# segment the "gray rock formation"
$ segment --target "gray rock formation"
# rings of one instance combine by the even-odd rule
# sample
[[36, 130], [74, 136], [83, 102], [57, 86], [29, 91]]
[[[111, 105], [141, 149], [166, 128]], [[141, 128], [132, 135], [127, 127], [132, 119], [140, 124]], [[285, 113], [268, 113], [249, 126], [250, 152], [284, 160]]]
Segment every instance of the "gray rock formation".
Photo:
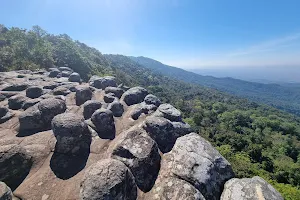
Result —
[[112, 111], [113, 115], [116, 117], [121, 117], [124, 112], [124, 108], [122, 104], [119, 100], [115, 99], [113, 102], [108, 105], [107, 109], [111, 111]]
[[92, 99], [93, 93], [89, 87], [81, 87], [77, 89], [75, 97], [76, 101], [76, 105], [81, 105], [87, 101]]
[[136, 105], [132, 111], [131, 114], [132, 119], [136, 120], [143, 114], [149, 114], [154, 112], [157, 108], [157, 106], [153, 104], [147, 104], [144, 102], [141, 103]]
[[117, 160], [109, 159], [101, 160], [89, 167], [84, 176], [83, 180], [81, 184], [80, 195], [80, 200], [136, 200], [137, 196], [137, 188], [132, 174], [125, 164]]
[[104, 102], [107, 103], [111, 103], [116, 99], [117, 99], [113, 93], [107, 93], [109, 94], [105, 94], [104, 97]]
[[26, 96], [33, 99], [36, 98], [40, 97], [43, 93], [43, 89], [41, 87], [37, 86], [32, 86], [26, 89]]
[[115, 137], [115, 132], [116, 132], [114, 120], [112, 111], [111, 111], [107, 109], [102, 109], [102, 108], [93, 113], [93, 114], [91, 118], [92, 126], [97, 132], [100, 138], [105, 139], [114, 139]]
[[226, 182], [221, 198], [221, 200], [257, 200], [283, 200], [283, 198], [278, 191], [277, 191], [269, 184], [263, 179], [259, 177], [255, 176], [257, 177], [249, 178], [245, 178], [241, 179], [233, 178]]
[[26, 97], [20, 94], [13, 96], [8, 99], [8, 105], [10, 109], [16, 110], [21, 109], [24, 103], [27, 99]]
[[28, 84], [24, 83], [16, 83], [14, 84], [9, 84], [2, 89], [2, 91], [22, 91], [27, 89], [28, 88]]
[[157, 106], [157, 107], [160, 106], [161, 102], [159, 98], [154, 95], [150, 94], [148, 94], [145, 98], [144, 100], [146, 104], [151, 104]]
[[78, 73], [74, 72], [69, 76], [69, 79], [67, 79], [71, 82], [80, 82], [81, 80], [80, 75]]
[[170, 120], [171, 121], [179, 121], [183, 120], [181, 118], [181, 112], [171, 105], [169, 104], [161, 104], [158, 108], [156, 112], [152, 115], [154, 116], [161, 117], [163, 117]]
[[130, 169], [135, 179], [137, 185], [143, 192], [147, 192], [151, 189], [154, 184], [158, 174], [160, 167], [160, 157], [156, 143], [151, 139], [143, 129], [135, 127], [124, 133], [124, 136], [121, 138], [114, 148], [112, 153], [112, 157], [121, 161]]
[[24, 110], [29, 109], [27, 108], [31, 107], [36, 104], [40, 102], [42, 100], [38, 98], [34, 98], [36, 99], [28, 99], [23, 103], [22, 108]]
[[0, 123], [2, 123], [12, 118], [14, 115], [7, 107], [1, 106], [0, 107]]
[[111, 93], [113, 93], [117, 98], [121, 98], [121, 97], [124, 92], [125, 91], [121, 88], [117, 87], [107, 87], [105, 88], [105, 92], [106, 94]]
[[145, 88], [139, 87], [133, 87], [128, 90], [123, 94], [122, 99], [128, 106], [135, 104], [141, 103], [148, 94], [148, 92]]
[[58, 76], [60, 74], [60, 70], [59, 70], [55, 68], [51, 70], [49, 74], [49, 77], [53, 78]]
[[103, 103], [99, 101], [95, 100], [90, 100], [86, 101], [83, 105], [83, 114], [85, 119], [87, 119], [91, 118], [92, 115], [96, 110], [101, 108]]
[[96, 88], [101, 89], [105, 89], [107, 87], [117, 87], [117, 84], [115, 80], [115, 77], [109, 76], [102, 77], [92, 76], [89, 81], [90, 85]]
[[71, 93], [71, 91], [65, 86], [60, 86], [56, 87], [53, 91], [53, 94], [56, 95], [64, 95], [65, 96]]

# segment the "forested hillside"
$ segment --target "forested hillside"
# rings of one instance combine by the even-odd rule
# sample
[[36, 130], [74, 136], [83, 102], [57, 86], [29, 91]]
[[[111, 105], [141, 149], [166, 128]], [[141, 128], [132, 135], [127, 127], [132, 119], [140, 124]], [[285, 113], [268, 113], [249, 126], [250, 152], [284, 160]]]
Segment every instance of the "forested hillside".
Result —
[[253, 101], [258, 102], [272, 106], [300, 116], [300, 88], [296, 87], [292, 84], [267, 84], [244, 81], [236, 79], [230, 78], [217, 78], [210, 76], [204, 76], [178, 68], [170, 66], [165, 65], [155, 60], [149, 58], [143, 57], [129, 57], [132, 59], [142, 65], [148, 68], [156, 71], [168, 76], [191, 83], [198, 84], [209, 87], [213, 88], [249, 99]]
[[97, 50], [77, 41], [73, 41], [68, 35], [52, 35], [35, 26], [32, 30], [24, 30], [17, 28], [7, 28], [1, 25], [0, 30], [0, 71], [24, 69], [31, 69], [67, 66], [79, 73], [86, 81], [92, 74], [116, 76], [118, 81], [130, 86], [139, 85], [145, 87], [152, 93], [158, 96], [165, 102], [169, 102], [181, 110], [186, 121], [191, 124], [198, 133], [210, 140], [229, 161], [232, 165], [237, 177], [250, 177], [258, 175], [266, 179], [280, 191], [286, 199], [300, 199], [300, 118], [274, 108], [262, 105], [229, 95], [210, 88], [184, 82], [189, 80], [177, 80], [144, 67], [128, 57], [120, 55], [103, 55]]

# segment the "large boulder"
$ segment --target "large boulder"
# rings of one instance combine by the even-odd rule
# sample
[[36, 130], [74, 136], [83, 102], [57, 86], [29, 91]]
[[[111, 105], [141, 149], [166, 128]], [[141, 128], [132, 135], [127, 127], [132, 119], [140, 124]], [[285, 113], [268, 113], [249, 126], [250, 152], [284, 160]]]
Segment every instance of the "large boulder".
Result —
[[226, 182], [221, 198], [221, 200], [251, 200], [256, 199], [261, 200], [259, 199], [268, 200], [283, 200], [283, 198], [278, 191], [277, 191], [269, 184], [263, 179], [257, 176], [256, 177], [250, 178], [245, 178], [241, 179], [233, 178]]
[[156, 144], [147, 134], [142, 128], [133, 127], [133, 128], [123, 134], [125, 135], [121, 138], [114, 148], [112, 154], [112, 158], [117, 159], [123, 162], [132, 172], [136, 182], [137, 186], [144, 192], [148, 192], [153, 186], [157, 177], [160, 167], [160, 157], [158, 149]]
[[135, 104], [141, 103], [148, 94], [148, 92], [145, 88], [139, 87], [133, 87], [126, 91], [122, 96], [122, 100], [129, 106]]
[[62, 71], [61, 74], [62, 77], [68, 77], [73, 73], [70, 71]]
[[160, 106], [161, 102], [159, 98], [152, 94], [148, 94], [145, 98], [144, 100], [146, 104], [150, 104], [151, 106], [151, 104], [157, 106], [157, 107]]
[[67, 87], [63, 85], [61, 86], [59, 86], [54, 89], [53, 92], [54, 95], [64, 95], [65, 96], [71, 93], [70, 89]]
[[67, 79], [71, 82], [80, 82], [81, 80], [80, 75], [78, 73], [74, 72], [69, 76], [69, 79]]
[[90, 85], [96, 88], [101, 89], [105, 89], [107, 87], [117, 87], [117, 83], [116, 82], [115, 77], [111, 76], [107, 76], [103, 77], [92, 76], [90, 80], [89, 81]]
[[83, 105], [83, 114], [85, 119], [87, 119], [91, 118], [92, 114], [97, 110], [101, 108], [103, 103], [99, 101], [95, 100], [90, 100], [86, 101]]
[[113, 115], [116, 117], [121, 117], [123, 115], [124, 111], [123, 104], [121, 104], [119, 100], [114, 100], [113, 102], [108, 105], [107, 109], [111, 111], [112, 111]]
[[75, 95], [76, 105], [81, 105], [87, 101], [92, 99], [93, 94], [92, 90], [88, 87], [82, 87], [78, 88]]
[[155, 199], [160, 200], [190, 200], [206, 200], [203, 196], [194, 186], [187, 182], [183, 180], [173, 177], [167, 177], [169, 178], [162, 179], [158, 179], [153, 188], [151, 191], [145, 194], [144, 200], [151, 200]]
[[2, 123], [10, 119], [15, 115], [11, 112], [10, 111], [7, 107], [1, 106], [0, 107], [0, 123]]
[[36, 99], [29, 99], [24, 102], [22, 108], [24, 110], [29, 109], [27, 108], [31, 107], [36, 104], [40, 102], [42, 100], [38, 98], [34, 98]]
[[131, 115], [132, 119], [136, 120], [143, 114], [150, 114], [154, 112], [157, 108], [157, 106], [153, 104], [147, 104], [144, 102], [141, 103], [136, 105], [131, 112]]
[[113, 93], [116, 97], [121, 98], [121, 97], [124, 92], [125, 91], [121, 88], [117, 87], [106, 87], [105, 89], [105, 93], [108, 94], [109, 93]]
[[89, 149], [90, 142], [91, 140], [91, 136], [88, 130], [87, 124], [85, 122], [83, 118], [79, 115], [71, 113], [63, 113], [54, 117], [52, 121], [52, 129], [57, 141], [56, 144], [55, 148], [55, 152], [60, 153], [76, 155], [78, 152], [82, 152], [82, 149]]
[[32, 164], [32, 160], [31, 156], [29, 156], [24, 148], [18, 145], [6, 145], [4, 146], [0, 146], [0, 181], [4, 182], [13, 190], [17, 188], [25, 178], [29, 172], [31, 168]]
[[53, 117], [66, 111], [66, 104], [63, 100], [55, 98], [48, 98], [43, 100], [31, 107], [26, 110], [19, 115], [20, 130], [23, 131], [32, 130], [45, 129], [49, 129], [51, 126], [51, 121]]
[[2, 91], [23, 91], [27, 89], [29, 85], [26, 83], [17, 83], [13, 84], [9, 84], [2, 89]]
[[26, 96], [33, 99], [33, 98], [37, 98], [41, 96], [43, 93], [43, 89], [41, 87], [37, 86], [32, 86], [26, 89]]
[[195, 133], [191, 133], [189, 134], [178, 138], [172, 150], [168, 153], [164, 155], [160, 177], [176, 177], [189, 182], [197, 189], [200, 191], [203, 196], [207, 199], [215, 200], [219, 199], [221, 195], [222, 189], [226, 181], [234, 177], [234, 174], [230, 164], [210, 143]]
[[109, 94], [105, 94], [104, 97], [104, 102], [107, 103], [111, 103], [116, 99], [117, 99], [115, 95], [112, 93], [107, 93]]
[[53, 78], [57, 77], [60, 73], [60, 70], [59, 70], [55, 68], [54, 68], [50, 71], [49, 76], [49, 77]]
[[14, 197], [12, 192], [10, 188], [3, 182], [0, 181], [0, 200], [13, 200]]
[[28, 98], [27, 98], [24, 96], [20, 94], [13, 96], [8, 99], [8, 105], [10, 109], [16, 110], [21, 109], [24, 103]]
[[85, 173], [83, 180], [81, 184], [80, 195], [80, 200], [136, 200], [137, 196], [137, 188], [132, 174], [125, 164], [117, 160], [109, 159], [101, 160], [89, 167]]
[[116, 132], [114, 120], [112, 111], [109, 111], [111, 110], [101, 108], [94, 112], [92, 116], [91, 115], [92, 128], [94, 128], [98, 134], [100, 138], [105, 139], [114, 139], [115, 137], [115, 132]]
[[191, 126], [183, 122], [172, 122], [169, 120], [162, 117], [158, 117], [150, 116], [148, 117], [147, 117], [143, 124], [143, 128], [145, 129], [152, 139], [154, 139], [158, 145], [159, 149], [164, 153], [168, 152], [171, 150], [175, 143], [176, 139], [187, 134], [191, 132]]
[[153, 116], [162, 117], [163, 117], [170, 120], [171, 121], [182, 121], [181, 114], [182, 113], [170, 104], [161, 104], [153, 115]]

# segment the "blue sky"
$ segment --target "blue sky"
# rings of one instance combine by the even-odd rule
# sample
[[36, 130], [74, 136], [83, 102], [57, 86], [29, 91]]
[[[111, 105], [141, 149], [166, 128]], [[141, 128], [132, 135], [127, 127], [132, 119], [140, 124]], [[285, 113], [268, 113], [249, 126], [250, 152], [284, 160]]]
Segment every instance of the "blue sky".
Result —
[[29, 28], [34, 25], [38, 25], [49, 32], [55, 34], [66, 33], [72, 37], [98, 49], [103, 53], [114, 53], [137, 56], [144, 56], [156, 59], [164, 63], [185, 68], [220, 68], [233, 67], [285, 65], [300, 66], [300, 0], [294, 0], [84, 0], [1, 0], [0, 22], [9, 27], [14, 26], [25, 28]]

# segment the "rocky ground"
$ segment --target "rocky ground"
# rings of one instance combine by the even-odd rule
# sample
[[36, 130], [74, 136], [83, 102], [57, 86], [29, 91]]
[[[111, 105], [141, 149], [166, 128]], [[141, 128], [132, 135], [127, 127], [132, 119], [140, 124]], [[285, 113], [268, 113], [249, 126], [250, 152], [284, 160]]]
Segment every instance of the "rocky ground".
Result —
[[148, 93], [146, 89], [139, 87], [129, 88], [123, 85], [117, 85], [114, 77], [101, 77], [93, 76], [88, 83], [81, 82], [80, 76], [67, 67], [53, 68], [49, 72], [43, 71], [16, 71], [0, 73], [0, 146], [0, 199], [40, 199], [44, 200], [73, 199], [84, 199], [88, 200], [97, 199], [138, 199], [143, 200], [162, 199], [199, 199], [214, 200], [221, 199], [226, 200], [261, 199], [272, 200], [283, 199], [279, 193], [270, 185], [258, 176], [251, 179], [236, 179], [230, 164], [211, 144], [197, 134], [192, 132], [190, 126], [182, 121], [180, 111], [169, 104], [163, 104], [158, 97]]

